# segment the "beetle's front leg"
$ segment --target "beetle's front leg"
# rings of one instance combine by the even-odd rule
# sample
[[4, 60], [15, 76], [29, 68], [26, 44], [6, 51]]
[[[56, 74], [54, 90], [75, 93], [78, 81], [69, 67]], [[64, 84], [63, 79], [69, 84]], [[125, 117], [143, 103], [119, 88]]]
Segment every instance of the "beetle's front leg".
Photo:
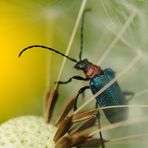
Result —
[[88, 81], [89, 79], [88, 78], [84, 78], [80, 76], [74, 76], [70, 78], [66, 81], [58, 81], [55, 83], [62, 84], [66, 84], [71, 82], [73, 78], [74, 79], [84, 81]]
[[87, 89], [90, 89], [90, 86], [85, 86], [81, 88], [80, 88], [77, 95], [76, 94], [74, 105], [74, 111], [77, 110], [77, 101], [80, 94], [85, 93], [83, 92]]

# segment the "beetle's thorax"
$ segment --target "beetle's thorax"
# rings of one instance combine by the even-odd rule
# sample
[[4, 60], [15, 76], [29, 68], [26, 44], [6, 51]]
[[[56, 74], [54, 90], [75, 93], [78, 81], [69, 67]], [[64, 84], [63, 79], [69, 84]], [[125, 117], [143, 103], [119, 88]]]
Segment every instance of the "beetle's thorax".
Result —
[[91, 64], [87, 65], [87, 66], [85, 70], [85, 72], [86, 78], [90, 79], [97, 75], [101, 73], [102, 70], [101, 69], [99, 66]]
[[83, 70], [86, 76], [86, 78], [90, 79], [94, 77], [95, 75], [100, 74], [101, 74], [102, 71], [100, 67], [96, 65], [93, 64], [86, 59], [85, 59], [83, 60], [82, 60], [78, 62], [77, 63], [74, 67], [79, 70]]

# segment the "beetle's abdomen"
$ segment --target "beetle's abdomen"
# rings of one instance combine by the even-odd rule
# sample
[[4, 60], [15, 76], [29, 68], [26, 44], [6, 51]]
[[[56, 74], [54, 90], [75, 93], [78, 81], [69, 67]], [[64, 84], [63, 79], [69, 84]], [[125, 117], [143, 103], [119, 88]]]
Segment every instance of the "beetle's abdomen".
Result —
[[[108, 106], [122, 105], [126, 105], [127, 103], [127, 101], [122, 92], [117, 82], [116, 82], [113, 84], [102, 93], [96, 97], [96, 102], [99, 106], [103, 107]], [[104, 70], [102, 75], [97, 75], [93, 78], [91, 79], [90, 84], [91, 89], [93, 94], [97, 93], [97, 92], [113, 79], [115, 76], [115, 75], [112, 69], [108, 68]], [[113, 123], [121, 121], [126, 119], [127, 117], [128, 112], [128, 108], [110, 108], [112, 109], [107, 109], [103, 110], [106, 116], [111, 123]]]

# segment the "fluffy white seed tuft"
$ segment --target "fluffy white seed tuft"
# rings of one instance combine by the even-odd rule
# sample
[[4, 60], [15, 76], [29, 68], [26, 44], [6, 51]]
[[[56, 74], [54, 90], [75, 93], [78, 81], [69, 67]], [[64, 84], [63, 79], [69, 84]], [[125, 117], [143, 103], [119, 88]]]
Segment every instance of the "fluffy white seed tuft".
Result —
[[0, 126], [0, 148], [54, 148], [55, 146], [54, 147], [53, 137], [56, 131], [56, 129], [53, 125], [45, 123], [42, 117], [32, 116], [24, 116], [16, 118], [15, 118], [8, 121], [4, 123]]

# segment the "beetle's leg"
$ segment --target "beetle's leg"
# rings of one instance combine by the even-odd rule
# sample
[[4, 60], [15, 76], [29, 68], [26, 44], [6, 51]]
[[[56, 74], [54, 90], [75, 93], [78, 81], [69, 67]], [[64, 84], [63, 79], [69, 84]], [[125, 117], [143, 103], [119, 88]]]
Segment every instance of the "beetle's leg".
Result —
[[123, 94], [128, 102], [129, 100], [130, 102], [131, 98], [132, 100], [135, 94], [134, 92], [130, 91], [123, 91]]
[[74, 106], [74, 112], [77, 108], [77, 102], [79, 95], [85, 91], [86, 89], [90, 89], [90, 86], [85, 86], [81, 88], [79, 89], [81, 90], [79, 90], [77, 95], [76, 96]]
[[58, 81], [55, 83], [62, 84], [66, 84], [71, 82], [72, 80], [73, 79], [85, 81], [86, 81], [90, 80], [88, 78], [84, 78], [80, 76], [74, 76], [70, 78], [66, 81]]
[[[100, 141], [102, 148], [105, 148], [104, 142], [103, 138], [102, 133], [103, 132], [99, 131], [100, 139]], [[100, 130], [101, 128], [100, 115], [99, 109], [98, 112], [96, 116], [96, 118], [98, 121], [98, 126]], [[98, 110], [98, 104], [96, 102], [96, 107]]]

